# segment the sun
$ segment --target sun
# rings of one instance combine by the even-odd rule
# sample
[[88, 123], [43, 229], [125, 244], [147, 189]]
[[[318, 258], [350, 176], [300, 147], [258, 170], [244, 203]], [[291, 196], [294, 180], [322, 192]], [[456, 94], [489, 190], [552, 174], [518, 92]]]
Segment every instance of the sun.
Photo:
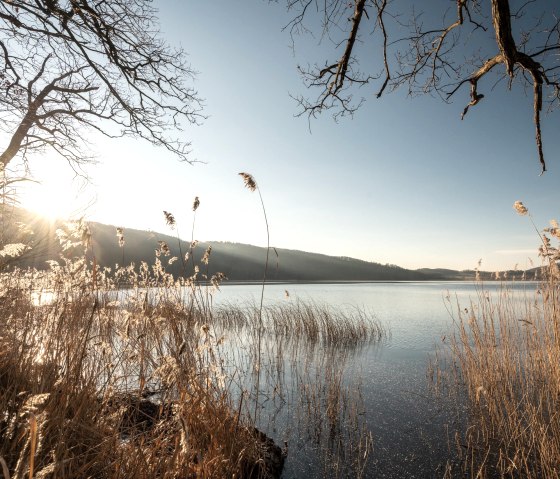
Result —
[[44, 217], [47, 219], [52, 220], [59, 218], [64, 218], [66, 215], [69, 199], [64, 191], [44, 184], [38, 184], [34, 185], [26, 186], [19, 199], [23, 208], [27, 209]]
[[79, 188], [75, 185], [73, 181], [61, 181], [56, 177], [45, 178], [39, 183], [30, 182], [21, 187], [18, 197], [18, 199], [22, 207], [39, 215], [51, 221], [58, 219], [64, 220], [78, 216], [80, 212], [83, 208]]

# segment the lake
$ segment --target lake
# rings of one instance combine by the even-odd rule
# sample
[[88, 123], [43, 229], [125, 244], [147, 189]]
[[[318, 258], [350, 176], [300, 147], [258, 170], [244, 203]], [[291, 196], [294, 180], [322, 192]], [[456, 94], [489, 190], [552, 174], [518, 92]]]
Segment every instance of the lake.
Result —
[[[452, 332], [453, 324], [453, 313], [477, 303], [480, 286], [467, 282], [398, 282], [392, 283], [324, 284], [268, 284], [265, 289], [265, 304], [298, 300], [326, 303], [345, 310], [361, 308], [379, 320], [389, 333], [382, 342], [358, 348], [339, 361], [339, 367], [344, 370], [344, 384], [358, 389], [363, 400], [359, 413], [372, 433], [373, 449], [362, 476], [380, 478], [417, 478], [443, 477], [446, 461], [454, 462], [454, 431], [462, 425], [456, 423], [456, 411], [459, 406], [446, 397], [437, 398], [432, 394], [427, 377], [428, 367], [437, 347], [441, 347]], [[320, 450], [309, 428], [292, 426], [297, 413], [282, 403], [269, 409], [275, 420], [263, 419], [259, 426], [279, 444], [288, 441], [288, 454], [282, 478], [296, 478], [333, 477], [332, 469], [327, 473], [318, 457]], [[214, 297], [215, 304], [228, 303], [259, 303], [261, 287], [257, 285], [226, 285]], [[535, 291], [535, 283], [515, 283], [507, 286], [517, 292]], [[499, 283], [488, 283], [484, 285], [485, 293], [496, 297], [503, 286]], [[338, 460], [351, 460], [341, 455]], [[340, 475], [345, 475], [341, 468]]]

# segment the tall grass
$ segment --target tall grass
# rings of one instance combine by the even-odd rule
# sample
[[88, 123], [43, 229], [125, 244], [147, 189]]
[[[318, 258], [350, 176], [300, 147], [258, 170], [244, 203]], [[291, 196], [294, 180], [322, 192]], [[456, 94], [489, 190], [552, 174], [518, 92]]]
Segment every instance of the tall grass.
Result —
[[[560, 473], [560, 329], [559, 315], [558, 250], [552, 246], [547, 235], [551, 233], [550, 227], [542, 235], [541, 255], [545, 261], [542, 271], [542, 281], [535, 290], [529, 286], [524, 290], [510, 288], [504, 283], [497, 294], [492, 294], [480, 283], [477, 300], [468, 305], [457, 305], [455, 314], [455, 334], [451, 337], [447, 351], [448, 364], [446, 370], [440, 365], [439, 374], [444, 373], [451, 381], [452, 390], [465, 400], [464, 431], [457, 431], [454, 442], [461, 460], [461, 473], [474, 478], [497, 477], [540, 478], [558, 478]], [[552, 235], [558, 234], [553, 225]]]
[[258, 403], [260, 387], [260, 376], [259, 371], [262, 365], [261, 356], [261, 347], [263, 323], [262, 318], [262, 313], [264, 298], [264, 293], [268, 270], [270, 249], [270, 234], [269, 225], [263, 198], [260, 190], [253, 176], [245, 172], [240, 172], [239, 174], [243, 179], [245, 187], [253, 192], [257, 191], [260, 200], [266, 227], [267, 243], [266, 256], [260, 298], [260, 305], [258, 311], [258, 324], [256, 325], [257, 337], [257, 360], [255, 364], [257, 378], [255, 388], [255, 411], [254, 416], [255, 422], [258, 418]]
[[[110, 271], [88, 261], [80, 244], [89, 240], [85, 223], [60, 237], [65, 243], [65, 258], [53, 263], [48, 271], [22, 270], [0, 271], [0, 461], [4, 476], [15, 478], [91, 478], [278, 477], [286, 454], [265, 435], [276, 416], [288, 421], [296, 417], [300, 429], [322, 429], [316, 440], [324, 452], [322, 464], [325, 470], [342, 471], [349, 477], [359, 477], [371, 453], [371, 438], [358, 411], [360, 400], [359, 387], [344, 384], [344, 355], [353, 348], [380, 340], [384, 333], [380, 325], [359, 311], [351, 315], [322, 306], [294, 301], [281, 306], [214, 307], [212, 299], [222, 277], [204, 279], [196, 269], [192, 276], [175, 278], [166, 272], [162, 261], [164, 246], [151, 266], [145, 263]], [[314, 346], [329, 355], [312, 355]], [[304, 410], [313, 403], [313, 414]], [[288, 433], [282, 439], [291, 442]]]
[[141, 289], [119, 300], [106, 292], [88, 290], [85, 275], [83, 291], [70, 290], [49, 278], [39, 277], [40, 284], [49, 286], [56, 297], [50, 304], [37, 306], [28, 292], [37, 288], [33, 277], [23, 281], [17, 273], [3, 280], [0, 356], [0, 408], [2, 412], [0, 428], [0, 453], [13, 477], [120, 477], [229, 477], [254, 473], [265, 477], [266, 467], [259, 446], [262, 442], [249, 421], [236, 415], [237, 409], [225, 384], [215, 352], [216, 343], [210, 334], [203, 315], [192, 304], [175, 302], [164, 296], [148, 304]]
[[325, 347], [332, 346], [342, 349], [346, 347], [350, 348], [373, 341], [377, 342], [384, 338], [387, 333], [379, 321], [365, 311], [360, 309], [345, 311], [335, 308], [330, 305], [296, 299], [292, 301], [261, 306], [252, 304], [241, 305], [233, 303], [215, 306], [214, 319], [215, 323], [225, 328], [245, 328], [250, 331], [256, 331], [258, 322], [265, 332], [279, 340], [284, 339], [311, 344], [319, 344]]

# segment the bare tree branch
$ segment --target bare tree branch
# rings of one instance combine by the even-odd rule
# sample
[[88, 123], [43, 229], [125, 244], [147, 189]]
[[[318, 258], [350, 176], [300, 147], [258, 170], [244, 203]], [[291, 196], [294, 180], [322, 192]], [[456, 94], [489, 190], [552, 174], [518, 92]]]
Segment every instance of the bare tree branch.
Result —
[[155, 145], [164, 147], [183, 160], [188, 161], [189, 143], [178, 136], [185, 126], [197, 123], [204, 118], [201, 113], [202, 104], [195, 90], [188, 84], [196, 73], [186, 64], [184, 52], [170, 48], [159, 36], [155, 9], [148, 0], [0, 0], [0, 129], [9, 135], [8, 145], [0, 153], [0, 163], [4, 170], [16, 157], [27, 163], [27, 155], [50, 148], [72, 163], [80, 164], [91, 160], [84, 147], [86, 131], [91, 128], [109, 137], [130, 136], [145, 139]]
[[[456, 13], [450, 21], [445, 13], [441, 22], [436, 22], [434, 12], [418, 13], [413, 9], [408, 21], [402, 20], [407, 3], [399, 0], [355, 0], [345, 5], [354, 12], [345, 24], [341, 3], [335, 0], [287, 0], [288, 10], [295, 13], [290, 25], [290, 34], [313, 32], [313, 11], [318, 12], [322, 19], [322, 35], [341, 36], [342, 40], [332, 39], [334, 45], [344, 45], [338, 60], [325, 62], [322, 68], [300, 68], [306, 87], [319, 92], [313, 101], [302, 96], [296, 96], [302, 114], [315, 116], [326, 110], [334, 109], [334, 118], [354, 113], [364, 100], [353, 101], [354, 92], [373, 80], [382, 78], [375, 97], [380, 98], [384, 93], [406, 85], [409, 95], [437, 93], [444, 101], [450, 101], [465, 84], [470, 85], [470, 98], [461, 115], [462, 120], [472, 106], [477, 105], [485, 96], [477, 90], [481, 80], [502, 65], [509, 85], [516, 81], [532, 89], [536, 146], [542, 173], [546, 168], [541, 128], [541, 112], [545, 103], [549, 111], [560, 107], [560, 5], [541, 5], [537, 11], [535, 0], [527, 0], [511, 11], [511, 0], [490, 0], [491, 11], [487, 14], [482, 10], [480, 0], [455, 0]], [[360, 59], [373, 49], [355, 48], [367, 33], [369, 45], [378, 41], [382, 57], [382, 74], [359, 71]], [[490, 29], [494, 32], [493, 46], [484, 32]]]

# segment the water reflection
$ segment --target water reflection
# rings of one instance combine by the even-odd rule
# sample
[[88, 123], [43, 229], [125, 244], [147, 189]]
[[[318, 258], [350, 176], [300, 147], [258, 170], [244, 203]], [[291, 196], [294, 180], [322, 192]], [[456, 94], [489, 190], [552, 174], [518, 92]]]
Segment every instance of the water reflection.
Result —
[[[463, 406], [448, 396], [435, 397], [428, 381], [430, 361], [436, 350], [451, 332], [454, 320], [460, 310], [474, 308], [489, 295], [499, 302], [505, 287], [514, 290], [513, 301], [522, 301], [525, 296], [535, 294], [535, 284], [522, 283], [506, 285], [495, 283], [486, 284], [484, 290], [472, 283], [375, 283], [371, 284], [317, 284], [267, 285], [265, 294], [266, 304], [298, 300], [324, 302], [349, 310], [358, 306], [374, 315], [391, 333], [384, 341], [354, 349], [351, 354], [334, 358], [331, 363], [340, 374], [340, 379], [348, 390], [358, 390], [362, 404], [353, 406], [365, 426], [372, 432], [373, 451], [363, 477], [390, 478], [417, 477], [421, 478], [444, 477], [446, 465], [455, 462], [454, 432], [462, 430]], [[283, 475], [286, 478], [347, 476], [348, 471], [331, 466], [326, 476], [323, 446], [317, 441], [312, 427], [296, 419], [301, 412], [284, 404], [280, 411], [276, 411], [265, 430], [278, 442], [290, 438], [290, 451]], [[215, 303], [236, 301], [240, 303], [255, 302], [260, 293], [259, 285], [226, 285], [215, 299]], [[316, 350], [309, 354], [324, 368], [325, 360]], [[300, 378], [296, 377], [295, 381], [287, 390], [297, 391], [302, 389]], [[288, 382], [302, 373], [293, 371], [287, 378]], [[300, 399], [299, 404], [310, 404], [310, 399]]]
[[53, 303], [56, 297], [55, 293], [53, 291], [45, 290], [40, 290], [31, 292], [31, 299], [33, 306], [37, 307], [49, 305]]

